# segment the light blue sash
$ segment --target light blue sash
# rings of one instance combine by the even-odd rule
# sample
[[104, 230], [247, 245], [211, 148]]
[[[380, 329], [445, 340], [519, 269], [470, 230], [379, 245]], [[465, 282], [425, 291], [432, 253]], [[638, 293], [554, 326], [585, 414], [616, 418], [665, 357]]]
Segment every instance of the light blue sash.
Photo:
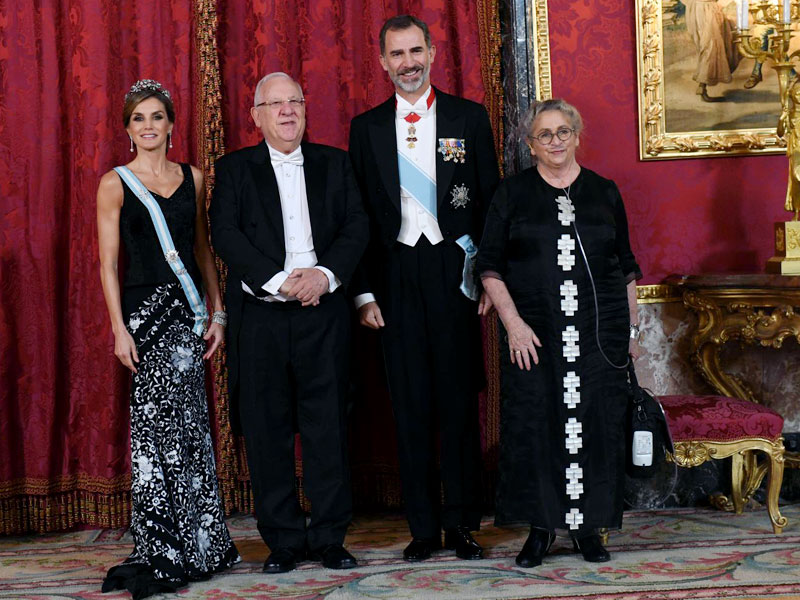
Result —
[[473, 301], [477, 301], [480, 296], [474, 277], [476, 257], [478, 250], [469, 234], [465, 234], [456, 240], [456, 244], [464, 250], [465, 254], [465, 260], [462, 275], [462, 281], [460, 289], [465, 296]]
[[206, 306], [193, 281], [189, 275], [175, 247], [163, 214], [157, 202], [149, 191], [133, 173], [126, 166], [114, 167], [114, 169], [147, 209], [154, 225], [165, 258], [181, 284], [194, 315], [195, 324], [192, 331], [199, 336], [203, 335], [208, 317]]
[[437, 217], [436, 196], [436, 183], [427, 174], [414, 164], [406, 157], [402, 153], [398, 152], [398, 161], [400, 186], [409, 194], [428, 212], [435, 218]]

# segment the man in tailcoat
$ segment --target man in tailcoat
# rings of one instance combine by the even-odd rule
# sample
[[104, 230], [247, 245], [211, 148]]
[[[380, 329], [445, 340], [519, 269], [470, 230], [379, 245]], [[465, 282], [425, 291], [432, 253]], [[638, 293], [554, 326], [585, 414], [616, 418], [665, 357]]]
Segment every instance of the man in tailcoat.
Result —
[[[319, 560], [328, 568], [356, 567], [356, 561], [342, 546], [351, 517], [352, 500], [346, 448], [345, 395], [348, 387], [350, 320], [344, 291], [357, 265], [368, 240], [368, 224], [347, 154], [339, 149], [301, 141], [305, 130], [305, 101], [299, 85], [284, 73], [272, 73], [257, 84], [251, 117], [264, 136], [264, 142], [226, 155], [216, 163], [216, 183], [210, 208], [212, 242], [216, 251], [228, 267], [226, 302], [229, 318], [227, 349], [232, 415], [238, 412], [245, 441], [259, 532], [272, 551], [263, 566], [266, 573], [288, 572], [306, 558]], [[295, 492], [294, 422], [299, 428], [303, 451], [304, 489], [312, 505], [308, 524]]]
[[[430, 68], [436, 53], [426, 24], [413, 16], [403, 15], [387, 20], [380, 33], [380, 61], [395, 86], [395, 93], [382, 104], [352, 119], [350, 135], [350, 154], [370, 222], [370, 242], [351, 290], [363, 325], [380, 330], [396, 426], [403, 494], [412, 540], [403, 553], [407, 561], [425, 560], [442, 546], [441, 531], [445, 530], [445, 546], [464, 559], [482, 558], [482, 550], [470, 534], [480, 526], [480, 455], [477, 394], [483, 382], [479, 314], [486, 314], [491, 306], [472, 281], [471, 261], [482, 232], [486, 210], [499, 177], [489, 119], [482, 105], [444, 93], [430, 85]], [[435, 444], [438, 432], [440, 446], [438, 460]]]

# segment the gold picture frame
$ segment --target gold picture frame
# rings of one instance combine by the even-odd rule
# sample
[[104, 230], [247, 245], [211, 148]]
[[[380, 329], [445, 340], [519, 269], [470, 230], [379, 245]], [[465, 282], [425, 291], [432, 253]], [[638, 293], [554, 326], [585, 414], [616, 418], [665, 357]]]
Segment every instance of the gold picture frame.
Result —
[[[704, 3], [702, 10], [714, 10], [717, 25], [726, 37], [727, 61], [735, 65], [730, 68], [729, 79], [701, 86], [700, 82], [706, 76], [701, 73], [700, 53], [693, 41], [691, 27], [698, 28], [697, 8], [688, 9], [696, 0], [636, 0], [637, 65], [640, 153], [640, 160], [649, 160], [740, 155], [781, 154], [785, 152], [785, 143], [776, 133], [780, 105], [776, 73], [768, 64], [761, 66], [762, 79], [748, 89], [745, 84], [755, 61], [742, 58], [733, 43], [736, 13], [740, 0], [721, 0], [717, 3]], [[700, 93], [701, 89], [709, 91], [706, 98]]]
[[550, 45], [547, 0], [535, 0], [528, 5], [529, 14], [528, 14], [530, 49], [536, 67], [535, 72], [535, 80], [536, 100], [552, 99], [551, 67], [550, 62]]

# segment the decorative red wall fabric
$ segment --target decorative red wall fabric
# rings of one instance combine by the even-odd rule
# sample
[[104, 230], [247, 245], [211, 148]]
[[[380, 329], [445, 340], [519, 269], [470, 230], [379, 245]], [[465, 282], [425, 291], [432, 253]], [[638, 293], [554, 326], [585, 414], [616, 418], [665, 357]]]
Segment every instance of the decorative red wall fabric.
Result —
[[[48, 527], [46, 523], [24, 523], [36, 513], [54, 520], [49, 527], [65, 527], [79, 521], [87, 503], [102, 501], [90, 493], [105, 495], [124, 488], [129, 469], [127, 377], [113, 354], [113, 339], [100, 286], [94, 197], [101, 174], [132, 159], [121, 118], [124, 94], [138, 77], [158, 78], [173, 94], [177, 111], [172, 159], [192, 160], [196, 145], [192, 71], [192, 0], [145, 0], [120, 4], [111, 0], [62, 0], [48, 2], [0, 4], [0, 74], [0, 292], [0, 500], [22, 529]], [[28, 512], [24, 505], [11, 506], [9, 495], [50, 495], [53, 508]]]
[[[763, 272], [766, 260], [774, 254], [772, 222], [789, 220], [790, 214], [782, 209], [786, 186], [787, 161], [784, 157], [772, 156], [691, 159], [643, 162], [638, 159], [638, 127], [635, 14], [635, 0], [549, 0], [549, 17], [553, 96], [565, 98], [579, 108], [585, 121], [578, 158], [582, 165], [616, 181], [624, 198], [630, 223], [632, 246], [644, 274], [641, 284], [657, 283], [670, 273]], [[780, 106], [775, 106], [776, 124]]]
[[[0, 5], [0, 343], [0, 533], [55, 530], [82, 524], [114, 526], [125, 525], [129, 467], [127, 375], [113, 355], [113, 340], [99, 282], [95, 218], [95, 194], [100, 175], [132, 158], [121, 122], [122, 97], [137, 78], [156, 78], [172, 91], [176, 106], [175, 147], [169, 158], [197, 163], [202, 126], [193, 12], [207, 5], [199, 0], [145, 0], [124, 6], [108, 0], [57, 0], [17, 9]], [[223, 109], [229, 150], [259, 141], [248, 114], [256, 81], [268, 71], [283, 69], [302, 81], [308, 100], [310, 140], [346, 147], [350, 117], [388, 97], [392, 89], [378, 63], [377, 33], [386, 16], [411, 11], [429, 22], [439, 53], [433, 68], [434, 81], [444, 90], [483, 101], [476, 7], [472, 1], [386, 2], [377, 7], [371, 0], [284, 2], [219, 0]], [[379, 451], [362, 453], [367, 466], [363, 481], [368, 481], [384, 459], [393, 472], [394, 452], [386, 437], [393, 429], [387, 401], [357, 406], [361, 444]], [[371, 400], [384, 394], [375, 360], [376, 339], [367, 335], [355, 375]], [[243, 477], [238, 457], [228, 453], [224, 470]]]

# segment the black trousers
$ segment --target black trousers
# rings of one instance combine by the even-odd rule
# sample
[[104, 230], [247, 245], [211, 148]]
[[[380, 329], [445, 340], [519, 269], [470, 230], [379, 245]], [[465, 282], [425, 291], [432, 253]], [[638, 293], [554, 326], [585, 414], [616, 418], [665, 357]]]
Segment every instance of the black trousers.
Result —
[[[319, 306], [302, 308], [299, 302], [265, 304], [250, 298], [245, 299], [240, 337], [240, 418], [245, 441], [259, 532], [270, 549], [281, 547], [317, 549], [327, 544], [342, 543], [352, 515], [352, 500], [347, 452], [345, 401], [349, 371], [350, 319], [345, 297], [340, 292], [323, 296]], [[305, 493], [312, 504], [309, 524], [297, 500], [295, 480], [294, 425], [295, 419], [301, 436]]]
[[[442, 529], [464, 526], [476, 531], [480, 524], [480, 448], [478, 418], [478, 382], [483, 380], [477, 303], [466, 298], [459, 289], [464, 261], [464, 252], [454, 243], [445, 241], [433, 246], [423, 236], [414, 248], [397, 243], [390, 252], [386, 267], [386, 291], [378, 300], [385, 322], [382, 340], [398, 438], [399, 461], [405, 506], [411, 534], [415, 537], [439, 537]], [[437, 432], [440, 445], [438, 456], [436, 450]]]

